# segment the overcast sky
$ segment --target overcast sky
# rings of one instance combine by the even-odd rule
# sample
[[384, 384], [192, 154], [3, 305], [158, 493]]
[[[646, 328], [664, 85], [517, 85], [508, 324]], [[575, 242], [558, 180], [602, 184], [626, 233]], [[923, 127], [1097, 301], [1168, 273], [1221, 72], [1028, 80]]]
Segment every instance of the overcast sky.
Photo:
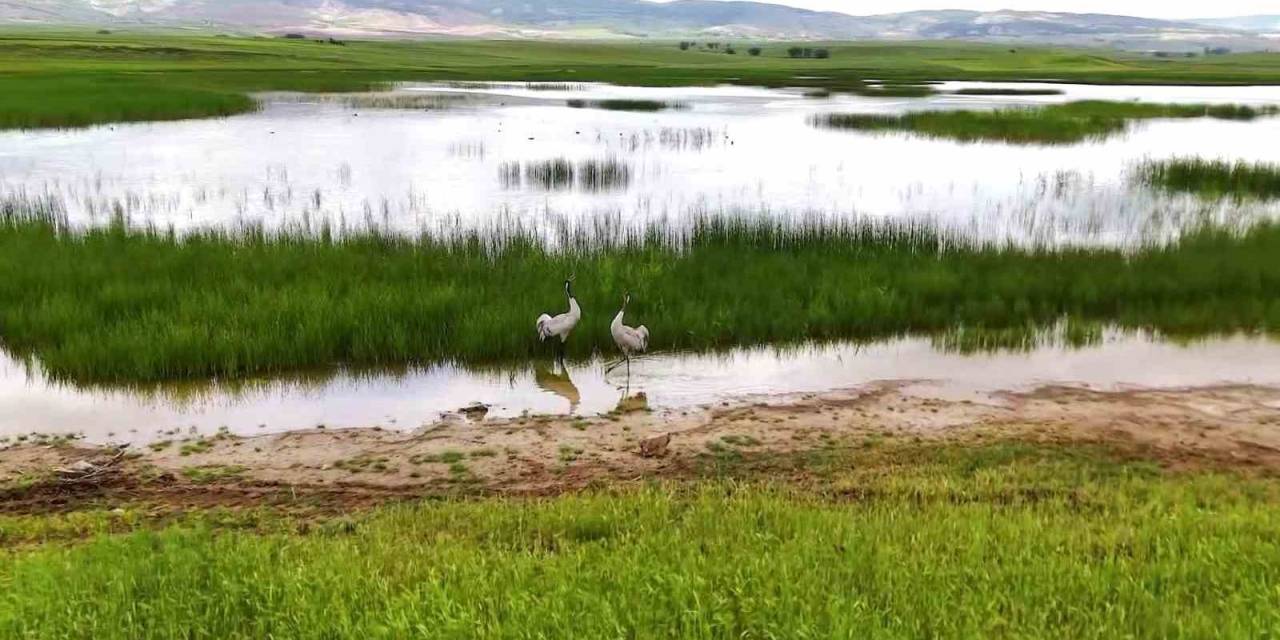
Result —
[[1171, 19], [1238, 16], [1243, 15], [1280, 13], [1280, 0], [1218, 0], [1210, 3], [1173, 0], [904, 0], [759, 0], [818, 10], [838, 11], [855, 15], [864, 15], [926, 9], [959, 9], [992, 10], [1006, 9], [1056, 11], [1087, 13], [1103, 13]]

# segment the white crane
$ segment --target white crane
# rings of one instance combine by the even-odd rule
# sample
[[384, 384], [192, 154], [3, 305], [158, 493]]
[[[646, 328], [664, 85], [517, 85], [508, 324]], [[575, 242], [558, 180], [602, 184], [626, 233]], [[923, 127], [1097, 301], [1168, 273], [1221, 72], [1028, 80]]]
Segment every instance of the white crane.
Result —
[[633, 328], [623, 324], [626, 307], [630, 300], [630, 293], [624, 295], [624, 302], [622, 308], [614, 318], [610, 327], [610, 332], [616, 344], [623, 354], [623, 360], [607, 368], [606, 373], [624, 362], [628, 365], [628, 374], [631, 353], [642, 353], [647, 349], [649, 338], [649, 330], [643, 325]]
[[564, 281], [565, 292], [568, 299], [569, 310], [553, 317], [545, 313], [537, 318], [536, 324], [539, 340], [544, 341], [549, 338], [560, 338], [560, 358], [563, 362], [566, 341], [581, 318], [581, 309], [572, 292], [571, 285], [575, 277], [572, 275]]

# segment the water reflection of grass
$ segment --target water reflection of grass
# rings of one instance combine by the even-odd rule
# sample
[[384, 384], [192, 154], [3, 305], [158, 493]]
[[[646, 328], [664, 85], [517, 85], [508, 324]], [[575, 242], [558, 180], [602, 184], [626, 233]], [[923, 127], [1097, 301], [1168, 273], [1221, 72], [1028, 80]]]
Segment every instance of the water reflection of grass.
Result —
[[813, 117], [811, 123], [826, 128], [871, 131], [908, 131], [931, 137], [971, 142], [984, 141], [1024, 144], [1068, 144], [1103, 138], [1126, 131], [1131, 120], [1159, 118], [1192, 118], [1203, 117], [1237, 120], [1248, 120], [1280, 113], [1280, 107], [1270, 106], [1141, 103], [1133, 102], [1080, 101], [1064, 104], [1030, 108], [1014, 108], [985, 111], [919, 111], [896, 115], [845, 113], [823, 114]]
[[[123, 509], [0, 517], [0, 540], [7, 549], [0, 579], [7, 586], [0, 609], [0, 632], [7, 637], [164, 637], [181, 628], [210, 637], [406, 637], [425, 629], [441, 637], [504, 636], [533, 637], [794, 637], [800, 629], [812, 637], [840, 637], [857, 628], [881, 637], [1265, 637], [1271, 628], [1277, 580], [1277, 480], [1261, 475], [1198, 471], [1171, 472], [1107, 447], [995, 442], [943, 445], [884, 438], [861, 442], [830, 439], [826, 447], [791, 455], [735, 445], [732, 455], [709, 456], [707, 477], [687, 483], [638, 483], [553, 497], [433, 500], [328, 516], [304, 497], [278, 509], [175, 510], [125, 505]], [[559, 452], [566, 465], [585, 453], [570, 447]], [[146, 615], [134, 615], [145, 593]]]
[[957, 327], [935, 334], [932, 341], [935, 348], [942, 351], [969, 354], [999, 351], [1030, 351], [1040, 348], [1081, 348], [1100, 344], [1106, 328], [1103, 324], [1068, 320], [1046, 326], [1036, 325], [1017, 327], [987, 328]]
[[54, 209], [40, 219], [27, 208], [9, 208], [0, 227], [0, 337], [20, 356], [35, 355], [52, 376], [83, 381], [131, 382], [214, 376], [226, 378], [329, 365], [429, 364], [440, 361], [479, 362], [526, 358], [541, 352], [531, 328], [537, 313], [564, 308], [561, 280], [574, 271], [585, 319], [567, 346], [578, 357], [609, 348], [608, 321], [628, 289], [635, 295], [631, 313], [651, 328], [655, 350], [698, 349], [816, 339], [861, 339], [952, 330], [1006, 331], [1061, 322], [1106, 323], [1171, 333], [1280, 330], [1280, 227], [1265, 224], [1241, 235], [1209, 230], [1190, 234], [1172, 246], [1130, 252], [1108, 249], [1028, 249], [972, 245], [929, 228], [885, 222], [782, 222], [760, 218], [704, 218], [686, 230], [653, 225], [642, 231], [620, 231], [605, 225], [563, 231], [551, 250], [541, 236], [519, 228], [460, 232], [448, 237], [405, 238], [373, 230], [340, 236], [325, 228], [311, 232], [205, 231], [182, 237], [163, 231], [114, 226], [82, 231], [63, 231]]
[[1147, 161], [1139, 164], [1131, 171], [1138, 182], [1170, 191], [1192, 193], [1209, 198], [1232, 198], [1236, 199], [1253, 198], [1265, 199], [1280, 198], [1280, 165], [1268, 163], [1231, 162], [1219, 159], [1212, 160], [1196, 157], [1155, 161]]

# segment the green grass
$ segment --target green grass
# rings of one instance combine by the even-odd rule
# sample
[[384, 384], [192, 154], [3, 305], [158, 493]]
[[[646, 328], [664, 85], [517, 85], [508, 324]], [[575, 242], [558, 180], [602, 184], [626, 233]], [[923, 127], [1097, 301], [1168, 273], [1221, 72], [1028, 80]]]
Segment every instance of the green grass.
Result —
[[552, 638], [1109, 637], [1164, 638], [1258, 638], [1280, 632], [1275, 586], [1280, 580], [1280, 487], [1275, 479], [1206, 472], [1171, 474], [1097, 450], [1007, 444], [925, 447], [889, 442], [871, 449], [806, 453], [803, 467], [822, 479], [807, 485], [724, 479], [535, 499], [449, 500], [391, 507], [330, 521], [297, 521], [267, 512], [195, 512], [172, 522], [151, 523], [144, 508], [44, 516], [0, 516], [0, 636], [29, 638], [314, 637]]
[[180, 455], [185, 457], [192, 455], [205, 453], [213, 449], [214, 443], [210, 440], [202, 438], [182, 444], [180, 448]]
[[449, 450], [435, 454], [423, 454], [415, 456], [410, 460], [414, 464], [424, 464], [435, 463], [452, 464], [463, 461], [467, 458], [467, 454], [462, 452]]
[[1135, 178], [1141, 183], [1175, 192], [1192, 193], [1206, 198], [1261, 199], [1280, 198], [1280, 165], [1265, 163], [1232, 162], [1191, 157], [1141, 162], [1133, 171]]
[[1280, 113], [1280, 106], [1255, 107], [1244, 105], [1166, 104], [1130, 102], [1079, 101], [1058, 105], [1012, 108], [984, 111], [957, 110], [953, 111], [918, 111], [895, 115], [846, 113], [823, 114], [811, 118], [813, 125], [830, 128], [878, 132], [891, 131], [908, 131], [929, 137], [971, 142], [1002, 142], [1016, 144], [1068, 144], [1100, 139], [1127, 131], [1132, 120], [1158, 118], [1188, 118], [1205, 117], [1236, 120], [1248, 120]]
[[[1002, 81], [1051, 78], [1065, 82], [1199, 84], [1280, 84], [1280, 57], [1272, 54], [1237, 54], [1186, 60], [1162, 60], [1114, 51], [1020, 47], [1015, 53], [1002, 46], [962, 43], [825, 43], [830, 59], [788, 59], [785, 44], [767, 47], [761, 56], [679, 51], [675, 43], [436, 40], [414, 41], [348, 41], [346, 46], [261, 37], [218, 37], [202, 34], [128, 33], [96, 34], [89, 31], [37, 29], [0, 30], [0, 128], [80, 126], [95, 123], [224, 115], [254, 108], [245, 93], [264, 90], [364, 91], [402, 80], [478, 81], [546, 81], [575, 84], [592, 81], [668, 86], [730, 83], [771, 86], [799, 86], [885, 95], [897, 91], [925, 94], [919, 82], [939, 79]], [[876, 77], [885, 87], [870, 86], [863, 79]]]
[[181, 472], [184, 477], [197, 484], [204, 484], [221, 482], [238, 479], [244, 472], [246, 468], [242, 466], [232, 465], [204, 465], [183, 468]]
[[964, 88], [951, 92], [956, 95], [977, 96], [1037, 96], [1062, 95], [1064, 92], [1058, 89], [1028, 89], [1006, 88]]
[[246, 95], [171, 84], [158, 84], [149, 79], [129, 76], [99, 75], [58, 76], [24, 77], [20, 83], [0, 75], [0, 128], [76, 127], [105, 122], [172, 120], [197, 117], [224, 116], [253, 110], [258, 105]]
[[627, 318], [652, 330], [651, 350], [698, 349], [822, 339], [877, 339], [909, 333], [1031, 331], [1056, 323], [1109, 324], [1186, 335], [1236, 331], [1280, 332], [1280, 226], [1265, 224], [1243, 234], [1211, 230], [1191, 233], [1175, 245], [1128, 252], [1097, 248], [1052, 250], [978, 246], [924, 228], [884, 222], [789, 224], [757, 218], [706, 218], [681, 236], [663, 227], [605, 241], [612, 229], [565, 232], [556, 251], [521, 230], [465, 233], [447, 238], [408, 238], [371, 231], [337, 237], [327, 234], [206, 231], [183, 236], [116, 225], [73, 232], [13, 210], [0, 224], [0, 340], [19, 357], [34, 356], [56, 378], [85, 382], [127, 383], [279, 373], [333, 365], [392, 366], [452, 361], [476, 364], [551, 355], [553, 346], [536, 341], [533, 323], [539, 313], [565, 311], [562, 279], [576, 272], [575, 291], [586, 315], [567, 345], [571, 357], [614, 351], [607, 326], [627, 290], [634, 296]]
[[931, 86], [923, 84], [870, 84], [865, 87], [854, 89], [853, 93], [867, 97], [926, 97], [938, 93]]

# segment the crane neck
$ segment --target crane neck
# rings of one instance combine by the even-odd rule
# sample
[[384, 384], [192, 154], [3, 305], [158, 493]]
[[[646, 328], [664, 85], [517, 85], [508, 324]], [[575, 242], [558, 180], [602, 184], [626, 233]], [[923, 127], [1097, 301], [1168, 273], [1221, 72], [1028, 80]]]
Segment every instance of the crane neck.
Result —
[[581, 309], [576, 299], [571, 294], [568, 300], [569, 304], [569, 314], [576, 316], [581, 316]]

